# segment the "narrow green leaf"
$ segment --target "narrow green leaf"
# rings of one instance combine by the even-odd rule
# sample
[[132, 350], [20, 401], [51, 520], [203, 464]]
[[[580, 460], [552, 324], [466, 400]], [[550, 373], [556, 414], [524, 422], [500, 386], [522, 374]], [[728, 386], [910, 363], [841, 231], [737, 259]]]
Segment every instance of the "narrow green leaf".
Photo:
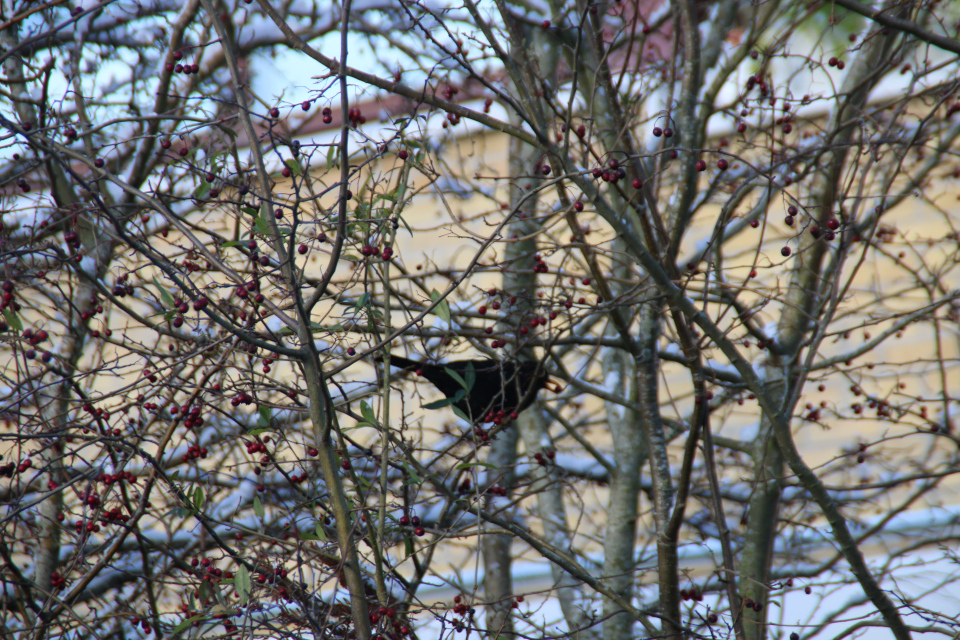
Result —
[[184, 620], [174, 628], [172, 632], [174, 636], [182, 633], [188, 629], [191, 628], [194, 622], [204, 620], [206, 616], [202, 615], [195, 615]]
[[474, 386], [476, 379], [476, 373], [472, 362], [468, 362], [468, 364], [465, 376], [465, 388], [467, 393], [471, 392]]
[[221, 248], [226, 249], [226, 248], [230, 248], [241, 245], [241, 241], [227, 241], [227, 242], [222, 243]]
[[12, 310], [12, 309], [8, 308], [4, 310], [4, 317], [8, 325], [12, 328], [17, 331], [23, 331], [23, 325], [18, 315]]
[[193, 496], [193, 502], [195, 510], [199, 512], [203, 506], [204, 500], [204, 494], [202, 488], [196, 486]]
[[449, 367], [444, 367], [445, 372], [455, 380], [459, 385], [465, 389], [467, 388], [466, 382], [462, 376], [456, 371]]
[[198, 187], [194, 190], [194, 199], [201, 199], [205, 198], [210, 191], [212, 185], [204, 180], [203, 180]]
[[399, 216], [399, 221], [403, 224], [405, 228], [411, 236], [412, 238], [414, 235], [412, 229], [407, 222], [402, 216]]
[[322, 541], [326, 541], [327, 537], [325, 532], [319, 520], [318, 522], [317, 520], [315, 528], [316, 537]]
[[453, 410], [456, 415], [468, 423], [472, 421], [463, 410], [454, 405]]
[[152, 280], [158, 290], [161, 299], [164, 304], [169, 307], [173, 307], [173, 298], [167, 290], [159, 284], [160, 283], [155, 276]]
[[263, 506], [260, 500], [259, 496], [255, 496], [254, 501], [254, 510], [257, 516], [261, 519], [263, 519], [265, 514]]
[[408, 464], [403, 465], [411, 481], [410, 484], [421, 484], [422, 480], [416, 472], [413, 467]]
[[496, 470], [498, 467], [494, 464], [483, 462], [474, 462], [472, 463], [462, 463], [457, 466], [457, 470], [465, 470], [470, 468], [479, 466]]
[[[449, 324], [451, 317], [449, 306], [445, 298], [435, 306], [433, 310], [436, 315]], [[431, 301], [436, 302], [440, 297], [440, 293], [435, 290], [430, 291]]]
[[261, 405], [258, 408], [258, 417], [257, 426], [260, 428], [267, 429], [272, 426], [272, 411], [269, 406]]
[[254, 217], [258, 216], [258, 211], [255, 209], [251, 207], [247, 206], [243, 206], [242, 208], [241, 206], [241, 211], [249, 215]]
[[405, 536], [405, 549], [406, 557], [408, 558], [414, 554], [414, 548], [412, 540], [409, 536]]
[[370, 297], [369, 292], [364, 292], [357, 301], [354, 306], [357, 311], [362, 309], [369, 303]]
[[249, 571], [244, 565], [240, 565], [235, 573], [234, 584], [236, 588], [237, 592], [240, 597], [240, 604], [244, 605], [248, 602], [251, 591], [251, 577]]
[[423, 409], [433, 410], [438, 409], [452, 405], [456, 401], [452, 398], [446, 398], [441, 400], [440, 400], [423, 405]]
[[372, 408], [367, 401], [363, 400], [361, 403], [361, 413], [363, 417], [366, 421], [372, 425], [376, 425], [377, 423], [376, 417]]

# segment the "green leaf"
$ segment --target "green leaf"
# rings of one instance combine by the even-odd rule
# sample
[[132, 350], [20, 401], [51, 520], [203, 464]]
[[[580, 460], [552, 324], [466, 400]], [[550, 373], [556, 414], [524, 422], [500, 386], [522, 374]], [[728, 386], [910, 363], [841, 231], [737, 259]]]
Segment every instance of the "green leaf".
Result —
[[254, 510], [256, 514], [260, 519], [264, 519], [264, 509], [259, 497], [260, 496], [254, 496]]
[[369, 303], [370, 297], [369, 292], [364, 292], [360, 297], [355, 303], [354, 308], [358, 311], [362, 309]]
[[460, 408], [454, 405], [453, 410], [456, 415], [468, 423], [472, 422], [472, 419]]
[[376, 425], [377, 423], [376, 417], [372, 408], [367, 401], [363, 400], [361, 402], [361, 413], [363, 417], [366, 421], [372, 425]]
[[450, 367], [444, 367], [445, 372], [453, 378], [465, 390], [469, 390], [467, 384], [467, 383], [461, 375]]
[[245, 566], [241, 564], [235, 573], [234, 584], [240, 598], [240, 604], [244, 605], [248, 603], [252, 585], [249, 571]]
[[265, 218], [263, 216], [259, 216], [255, 218], [254, 225], [258, 233], [263, 234], [268, 234], [270, 230], [269, 225]]
[[412, 466], [408, 464], [404, 464], [405, 470], [411, 481], [411, 484], [421, 484], [422, 480]]
[[273, 431], [273, 429], [267, 428], [255, 428], [245, 433], [251, 437], [265, 433], [269, 433]]
[[479, 466], [496, 470], [500, 468], [495, 465], [490, 463], [482, 462], [475, 462], [471, 463], [462, 463], [457, 466], [457, 470], [465, 470], [470, 468]]
[[268, 406], [264, 405], [260, 405], [258, 408], [259, 417], [258, 420], [258, 427], [264, 428], [272, 425], [272, 409]]
[[227, 241], [222, 244], [220, 247], [224, 249], [233, 247], [238, 246], [243, 243], [240, 241]]
[[472, 362], [468, 362], [465, 378], [465, 389], [467, 393], [471, 392], [474, 386], [476, 379], [476, 373]]
[[411, 236], [412, 238], [414, 235], [412, 229], [407, 222], [402, 216], [398, 216], [399, 221], [400, 221]]
[[[433, 309], [434, 313], [448, 324], [450, 324], [451, 316], [449, 306], [446, 299], [442, 299]], [[440, 299], [441, 294], [434, 289], [431, 292], [430, 296], [433, 303]]]
[[241, 206], [241, 211], [249, 215], [254, 217], [258, 216], [258, 211], [255, 209], [251, 207], [247, 206], [243, 206], [242, 208]]
[[193, 503], [195, 510], [199, 512], [203, 506], [204, 500], [204, 493], [201, 487], [196, 487], [193, 496]]
[[452, 405], [456, 401], [452, 398], [444, 398], [444, 399], [433, 402], [423, 405], [423, 409], [433, 410], [438, 409]]
[[194, 622], [204, 620], [206, 616], [202, 615], [195, 615], [184, 620], [172, 630], [173, 635], [177, 635], [185, 631], [189, 628], [191, 628]]
[[328, 167], [332, 167], [334, 163], [338, 149], [336, 145], [330, 145], [327, 154], [326, 159], [326, 163]]
[[409, 536], [405, 536], [405, 549], [406, 557], [408, 558], [414, 554], [414, 548], [412, 540]]
[[193, 196], [196, 199], [201, 199], [205, 198], [210, 191], [212, 185], [204, 180], [200, 184], [195, 190]]
[[316, 535], [320, 540], [324, 541], [328, 540], [325, 532], [319, 519], [316, 523], [315, 530]]
[[293, 175], [297, 176], [301, 175], [301, 170], [299, 165], [296, 160], [292, 159], [286, 159], [284, 162], [285, 166], [290, 169]]
[[155, 276], [152, 280], [159, 292], [162, 301], [167, 307], [172, 307], [174, 302], [173, 298], [167, 290], [159, 284], [160, 283]]
[[12, 310], [12, 309], [8, 308], [3, 311], [5, 320], [10, 327], [17, 331], [22, 331], [23, 327], [22, 323], [18, 315]]

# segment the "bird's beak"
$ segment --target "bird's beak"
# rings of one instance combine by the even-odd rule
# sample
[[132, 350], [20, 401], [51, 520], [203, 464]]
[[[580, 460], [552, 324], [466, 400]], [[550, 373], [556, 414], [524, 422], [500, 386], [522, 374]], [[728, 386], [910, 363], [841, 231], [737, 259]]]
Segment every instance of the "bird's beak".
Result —
[[546, 382], [545, 387], [552, 392], [557, 393], [563, 392], [564, 388], [559, 381], [555, 380], [552, 378], [548, 377]]

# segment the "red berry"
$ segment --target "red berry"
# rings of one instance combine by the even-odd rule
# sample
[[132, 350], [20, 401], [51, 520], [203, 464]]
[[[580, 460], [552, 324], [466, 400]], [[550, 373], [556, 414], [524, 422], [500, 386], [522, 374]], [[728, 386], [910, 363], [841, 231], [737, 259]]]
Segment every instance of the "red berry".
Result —
[[270, 116], [274, 118], [278, 118], [280, 114], [280, 113], [278, 108], [275, 107], [270, 110]]
[[291, 175], [291, 171], [289, 167], [284, 167], [281, 172], [284, 177], [290, 177]]
[[298, 252], [301, 256], [302, 255], [306, 254], [308, 250], [307, 246], [303, 244], [301, 244], [298, 248]]
[[425, 529], [421, 526], [419, 526], [414, 529], [414, 532], [417, 537], [421, 537], [426, 534], [425, 533]]
[[349, 347], [346, 351], [348, 356], [353, 356], [357, 353], [356, 352], [355, 348], [351, 347]]
[[737, 127], [737, 131], [740, 133], [744, 133], [747, 129], [747, 125], [746, 124], [741, 122]]
[[582, 202], [578, 201], [574, 203], [574, 210], [578, 212], [582, 212], [584, 208], [584, 206]]
[[700, 172], [704, 171], [706, 168], [706, 162], [703, 160], [698, 160], [696, 164], [696, 169], [699, 173]]
[[722, 158], [718, 160], [717, 165], [718, 169], [722, 171], [726, 170], [728, 167], [728, 162], [726, 159]]
[[398, 157], [402, 160], [406, 160], [408, 157], [408, 153], [405, 149], [401, 149], [398, 154]]
[[656, 126], [655, 126], [652, 131], [652, 132], [655, 137], [659, 137], [663, 135], [663, 131], [660, 127]]
[[791, 251], [790, 247], [786, 246], [781, 249], [781, 253], [783, 257], [788, 257], [791, 255]]
[[307, 111], [309, 110], [311, 105], [309, 101], [304, 101], [301, 105], [301, 107], [303, 111]]
[[632, 185], [634, 189], [641, 189], [643, 185], [642, 180], [638, 178], [634, 178], [632, 182]]
[[551, 25], [551, 21], [549, 20], [543, 20], [541, 24], [542, 28], [547, 29], [549, 29]]

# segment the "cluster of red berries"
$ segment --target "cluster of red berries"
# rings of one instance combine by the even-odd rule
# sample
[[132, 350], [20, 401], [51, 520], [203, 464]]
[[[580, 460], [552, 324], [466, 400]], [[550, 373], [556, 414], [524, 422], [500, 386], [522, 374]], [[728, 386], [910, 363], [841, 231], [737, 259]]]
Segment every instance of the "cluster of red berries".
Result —
[[79, 235], [76, 231], [71, 229], [65, 232], [64, 236], [64, 240], [69, 248], [76, 250], [80, 248], [81, 244]]
[[682, 600], [686, 601], [691, 600], [695, 602], [702, 602], [703, 598], [702, 594], [697, 588], [688, 589], [680, 589], [680, 595]]
[[549, 267], [545, 262], [540, 254], [535, 254], [535, 263], [533, 269], [534, 273], [549, 273]]
[[242, 391], [231, 400], [231, 405], [236, 407], [242, 404], [252, 404], [254, 400], [253, 396], [248, 393], [244, 391]]
[[366, 118], [362, 114], [360, 107], [351, 107], [348, 111], [348, 120], [353, 127], [357, 127], [358, 125], [362, 125], [366, 123]]
[[492, 423], [496, 425], [504, 424], [517, 419], [518, 417], [518, 413], [514, 411], [509, 412], [509, 413], [501, 409], [494, 412], [492, 411], [485, 416], [484, 423]]
[[493, 485], [489, 490], [491, 494], [503, 497], [507, 497], [507, 489], [498, 485]]
[[837, 69], [842, 70], [846, 67], [844, 61], [840, 60], [836, 57], [831, 57], [828, 61], [828, 65], [832, 67], [836, 67]]
[[53, 571], [51, 574], [51, 587], [54, 589], [59, 590], [63, 589], [66, 585], [66, 578], [57, 571]]
[[746, 84], [747, 91], [751, 91], [755, 87], [759, 87], [759, 90], [762, 96], [766, 96], [769, 92], [769, 88], [766, 82], [760, 74], [748, 77]]
[[9, 280], [5, 280], [1, 286], [3, 292], [0, 296], [0, 311], [8, 307], [8, 306], [12, 307], [16, 312], [20, 309], [14, 298], [15, 286], [13, 282]]
[[593, 177], [614, 184], [621, 180], [626, 178], [626, 172], [620, 165], [619, 161], [615, 159], [610, 159], [608, 163], [609, 170], [602, 167], [595, 167], [592, 172]]
[[112, 290], [112, 294], [118, 298], [122, 298], [128, 295], [133, 295], [134, 289], [132, 285], [127, 284], [129, 273], [120, 276], [117, 281]]
[[119, 507], [113, 507], [115, 508], [102, 512], [100, 521], [105, 525], [122, 523], [126, 523], [130, 517], [128, 514], [123, 513]]
[[332, 124], [332, 111], [330, 107], [324, 107], [321, 112], [322, 116], [322, 120], [324, 124]]
[[32, 467], [32, 461], [28, 458], [27, 458], [19, 463], [14, 462], [10, 462], [4, 465], [0, 466], [0, 477], [5, 477], [12, 478], [14, 474], [18, 474], [23, 473]]
[[544, 453], [538, 452], [534, 453], [534, 458], [540, 466], [547, 466], [554, 460], [556, 456], [556, 452], [553, 450], [549, 450]]
[[484, 102], [484, 107], [483, 111], [485, 114], [489, 114], [493, 101], [491, 98], [487, 98]]
[[415, 515], [411, 517], [404, 515], [399, 518], [399, 523], [401, 527], [414, 526], [414, 535], [421, 537], [425, 534], [425, 530], [423, 526], [421, 526], [421, 519]]
[[267, 449], [266, 445], [262, 442], [256, 441], [251, 442], [246, 442], [245, 445], [247, 454], [266, 453]]
[[447, 113], [445, 121], [441, 124], [443, 128], [447, 128], [448, 124], [454, 126], [460, 123], [461, 118], [459, 114], [453, 113]]
[[101, 474], [97, 477], [97, 481], [109, 486], [115, 483], [124, 482], [128, 482], [134, 484], [137, 482], [137, 477], [131, 472], [124, 471], [116, 474]]
[[[473, 615], [474, 611], [472, 610], [470, 606], [463, 602], [464, 598], [460, 595], [454, 596], [454, 605], [453, 610], [454, 614], [462, 616]], [[521, 599], [522, 602], [522, 596]]]
[[196, 445], [191, 445], [188, 449], [186, 453], [181, 456], [182, 462], [186, 463], [196, 459], [206, 458], [208, 454], [208, 449], [205, 447], [200, 447]]

